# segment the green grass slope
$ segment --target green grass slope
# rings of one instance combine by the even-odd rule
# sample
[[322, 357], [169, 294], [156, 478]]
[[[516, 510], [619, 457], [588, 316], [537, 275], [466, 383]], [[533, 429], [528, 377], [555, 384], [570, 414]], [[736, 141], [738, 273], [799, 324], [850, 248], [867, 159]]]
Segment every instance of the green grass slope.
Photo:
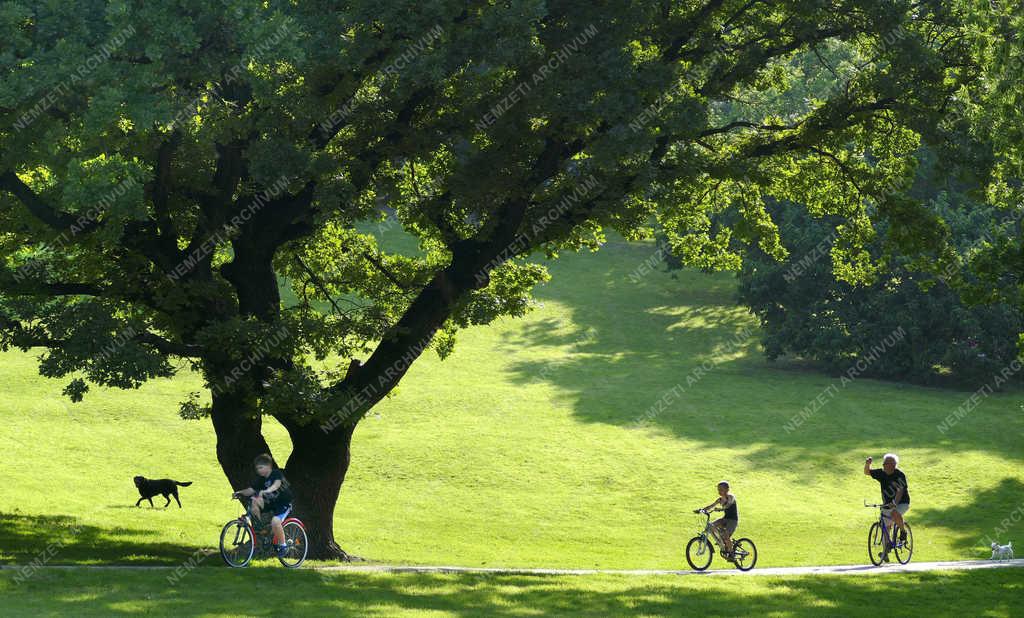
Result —
[[[910, 484], [918, 561], [986, 557], [983, 538], [1024, 539], [1024, 447], [1020, 392], [986, 397], [954, 427], [942, 434], [936, 426], [971, 394], [860, 379], [845, 385], [826, 375], [772, 367], [745, 333], [756, 321], [733, 301], [734, 280], [728, 275], [636, 273], [655, 248], [647, 243], [610, 242], [596, 255], [568, 255], [552, 266], [553, 281], [537, 291], [543, 305], [526, 318], [462, 332], [454, 355], [442, 363], [431, 352], [412, 368], [396, 395], [379, 406], [355, 433], [352, 467], [336, 515], [336, 537], [345, 549], [374, 561], [498, 566], [682, 568], [682, 546], [697, 530], [692, 508], [712, 501], [718, 479], [729, 479], [740, 502], [740, 534], [757, 541], [761, 566], [864, 563], [867, 529], [875, 514], [860, 503], [878, 498], [878, 484], [860, 474], [864, 456], [900, 452]], [[198, 549], [214, 546], [222, 523], [239, 513], [215, 460], [213, 432], [208, 422], [180, 420], [176, 404], [202, 384], [193, 374], [151, 383], [134, 392], [94, 390], [78, 405], [59, 396], [63, 384], [38, 378], [32, 354], [0, 354], [0, 442], [0, 561], [25, 563], [47, 551], [51, 563], [128, 562], [180, 563]], [[135, 508], [134, 474], [195, 482], [181, 491], [184, 508]], [[267, 437], [281, 461], [289, 451], [285, 431], [268, 420]], [[826, 403], [802, 425], [787, 431], [789, 420], [819, 395]]]

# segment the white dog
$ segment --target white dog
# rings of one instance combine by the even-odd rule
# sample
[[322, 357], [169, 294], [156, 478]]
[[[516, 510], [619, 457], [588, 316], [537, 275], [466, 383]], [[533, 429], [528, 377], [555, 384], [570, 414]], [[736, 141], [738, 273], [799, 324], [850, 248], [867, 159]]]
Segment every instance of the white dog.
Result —
[[1005, 545], [1000, 545], [994, 541], [991, 545], [992, 551], [991, 559], [995, 560], [996, 559], [1002, 560], [1009, 559], [1013, 559], [1014, 557], [1012, 541]]

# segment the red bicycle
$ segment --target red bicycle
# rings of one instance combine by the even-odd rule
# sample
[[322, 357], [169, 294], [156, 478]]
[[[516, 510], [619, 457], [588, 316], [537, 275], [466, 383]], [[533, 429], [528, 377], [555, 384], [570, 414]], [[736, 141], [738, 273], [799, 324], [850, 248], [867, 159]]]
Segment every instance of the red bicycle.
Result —
[[[263, 557], [269, 555], [275, 555], [272, 533], [269, 523], [258, 528], [253, 523], [254, 519], [245, 502], [240, 500], [245, 507], [245, 513], [236, 519], [230, 521], [223, 527], [220, 538], [220, 553], [226, 564], [237, 569], [248, 566], [255, 556]], [[297, 517], [289, 517], [282, 522], [287, 550], [277, 556], [282, 565], [289, 568], [297, 568], [305, 561], [308, 551], [308, 540], [303, 523]]]

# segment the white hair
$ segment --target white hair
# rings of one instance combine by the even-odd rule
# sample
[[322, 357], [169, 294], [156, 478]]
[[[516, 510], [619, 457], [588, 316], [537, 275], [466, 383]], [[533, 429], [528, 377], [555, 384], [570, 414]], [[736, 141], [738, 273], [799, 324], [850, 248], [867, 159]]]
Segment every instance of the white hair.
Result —
[[894, 462], [894, 464], [898, 466], [899, 464], [899, 456], [894, 453], [886, 453], [883, 457], [883, 464], [886, 460], [891, 458]]

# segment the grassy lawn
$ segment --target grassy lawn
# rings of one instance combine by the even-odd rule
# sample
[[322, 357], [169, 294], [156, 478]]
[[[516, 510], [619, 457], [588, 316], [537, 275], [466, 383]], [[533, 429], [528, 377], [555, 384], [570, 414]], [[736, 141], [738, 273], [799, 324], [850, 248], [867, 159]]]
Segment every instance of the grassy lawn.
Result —
[[[910, 482], [918, 561], [988, 557], [981, 541], [1024, 503], [1024, 397], [1019, 393], [992, 395], [944, 435], [936, 426], [967, 399], [969, 392], [906, 386], [862, 379], [842, 387], [828, 376], [769, 365], [744, 332], [757, 322], [733, 302], [734, 279], [697, 273], [630, 275], [653, 253], [652, 245], [611, 242], [598, 255], [568, 256], [552, 267], [553, 281], [537, 291], [543, 305], [526, 318], [462, 332], [455, 355], [441, 363], [431, 352], [413, 367], [398, 392], [359, 427], [354, 438], [352, 468], [337, 511], [337, 537], [345, 549], [376, 562], [489, 566], [682, 568], [682, 547], [697, 528], [691, 509], [712, 501], [718, 479], [729, 478], [740, 503], [740, 535], [753, 538], [760, 549], [759, 567], [866, 562], [866, 534], [874, 514], [860, 504], [878, 498], [878, 484], [860, 474], [863, 457], [897, 450]], [[0, 353], [0, 438], [5, 452], [0, 464], [0, 561], [26, 563], [59, 541], [50, 564], [122, 562], [181, 564], [199, 548], [212, 547], [224, 522], [239, 513], [215, 459], [213, 431], [208, 422], [179, 420], [176, 405], [202, 383], [190, 373], [131, 392], [95, 390], [79, 405], [60, 397], [63, 383], [39, 378], [32, 354]], [[708, 607], [719, 598], [730, 603], [742, 590], [784, 611], [793, 595], [823, 600], [831, 589], [848, 593], [851, 610], [868, 609], [878, 587], [902, 580], [728, 580], [588, 580], [524, 578], [526, 597], [567, 611], [583, 586], [595, 586], [594, 612], [632, 599], [652, 613], [667, 611], [678, 595]], [[252, 577], [292, 577], [303, 586], [329, 581], [327, 596], [371, 608], [406, 602], [421, 610], [455, 608], [460, 600], [479, 610], [517, 606], [518, 583], [472, 578], [410, 578], [286, 573], [278, 568]], [[128, 607], [133, 574], [86, 575], [81, 586], [117, 584], [109, 593], [72, 587], [40, 603], [60, 604], [96, 596], [104, 607]], [[135, 508], [134, 474], [195, 482], [181, 491], [184, 508]], [[233, 599], [219, 584], [239, 575], [201, 570], [210, 598], [227, 612]], [[832, 393], [820, 410], [791, 432], [785, 424], [823, 391]], [[919, 577], [936, 595], [942, 581], [968, 582], [1007, 575], [964, 574]], [[282, 462], [290, 448], [284, 430], [268, 419], [267, 437]], [[153, 599], [155, 609], [171, 609], [183, 593], [172, 590]], [[1024, 538], [1024, 523], [1012, 523], [999, 540]], [[312, 593], [288, 594], [299, 603]]]
[[199, 567], [174, 584], [167, 583], [167, 571], [43, 571], [18, 584], [8, 572], [0, 572], [0, 594], [4, 599], [4, 616], [44, 616], [51, 615], [106, 616], [145, 612], [149, 616], [176, 615], [221, 616], [254, 615], [465, 616], [525, 616], [548, 615], [587, 616], [748, 616], [917, 616], [940, 615], [1005, 616], [1020, 615], [1019, 600], [1024, 594], [1024, 580], [1017, 569], [936, 573], [911, 573], [864, 576], [740, 577], [617, 577], [613, 576], [559, 577], [347, 573], [306, 571], [288, 572], [280, 568], [257, 568], [243, 572]]

